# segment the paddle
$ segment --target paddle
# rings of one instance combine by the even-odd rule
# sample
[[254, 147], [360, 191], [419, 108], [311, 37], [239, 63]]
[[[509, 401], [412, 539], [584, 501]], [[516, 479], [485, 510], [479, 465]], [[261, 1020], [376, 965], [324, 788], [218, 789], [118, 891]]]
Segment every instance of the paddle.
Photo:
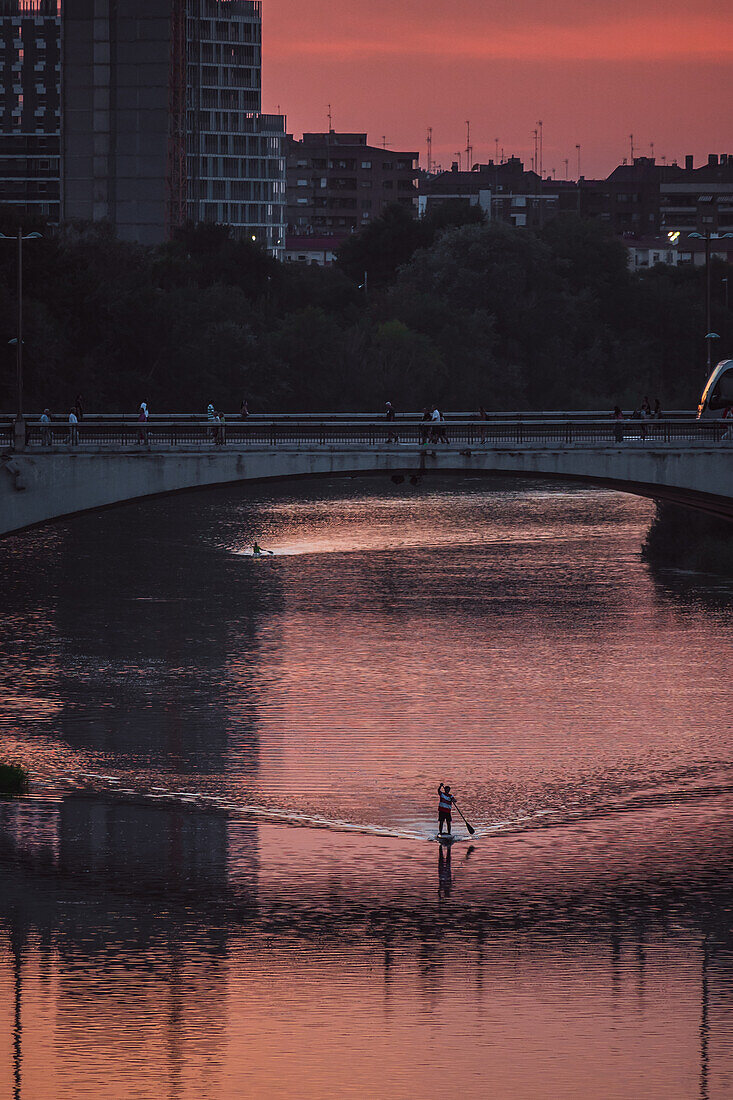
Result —
[[453, 805], [461, 817], [465, 824], [467, 828], [470, 835], [475, 835], [475, 829], [467, 820], [461, 811], [454, 798]]

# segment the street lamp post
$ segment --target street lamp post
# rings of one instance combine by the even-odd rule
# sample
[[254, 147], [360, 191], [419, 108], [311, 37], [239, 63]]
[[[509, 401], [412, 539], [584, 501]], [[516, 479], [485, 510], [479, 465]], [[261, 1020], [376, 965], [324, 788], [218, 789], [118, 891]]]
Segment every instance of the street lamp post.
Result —
[[[15, 339], [16, 349], [16, 418], [14, 428], [14, 444], [17, 451], [25, 448], [25, 424], [23, 414], [23, 240], [40, 239], [42, 235], [36, 231], [24, 236], [20, 227], [16, 234], [17, 244], [17, 334]], [[8, 240], [14, 239], [0, 232], [0, 239]]]
[[706, 285], [706, 328], [707, 362], [708, 378], [712, 369], [712, 340], [718, 336], [712, 332], [711, 319], [711, 267], [710, 262], [711, 246], [711, 240], [733, 238], [733, 233], [707, 233], [692, 232], [687, 235], [691, 238], [703, 239], [705, 243]]

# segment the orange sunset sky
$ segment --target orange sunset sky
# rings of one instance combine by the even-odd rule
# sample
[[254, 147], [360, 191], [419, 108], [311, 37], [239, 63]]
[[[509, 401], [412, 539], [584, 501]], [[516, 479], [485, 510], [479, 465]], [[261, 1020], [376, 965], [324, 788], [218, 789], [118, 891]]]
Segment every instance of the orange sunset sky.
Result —
[[287, 114], [289, 132], [327, 129], [327, 104], [332, 104], [334, 130], [367, 131], [373, 145], [386, 140], [393, 149], [418, 150], [425, 166], [427, 126], [433, 127], [433, 158], [445, 167], [466, 144], [466, 119], [470, 120], [474, 162], [494, 155], [496, 137], [505, 155], [518, 154], [529, 164], [537, 120], [544, 121], [544, 169], [564, 179], [566, 157], [571, 178], [577, 174], [576, 143], [581, 144], [581, 172], [587, 176], [607, 175], [630, 151], [629, 134], [633, 132], [636, 155], [649, 155], [652, 141], [656, 158], [679, 159], [692, 152], [698, 165], [709, 152], [733, 152], [733, 4], [724, 0], [444, 0], [263, 0], [263, 109]]

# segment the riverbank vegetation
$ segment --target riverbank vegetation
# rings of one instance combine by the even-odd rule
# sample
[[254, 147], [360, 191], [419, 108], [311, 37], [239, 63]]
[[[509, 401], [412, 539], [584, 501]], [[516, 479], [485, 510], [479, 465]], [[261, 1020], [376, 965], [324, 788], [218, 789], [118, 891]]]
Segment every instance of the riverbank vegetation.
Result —
[[733, 578], [733, 523], [697, 510], [658, 501], [656, 508], [656, 515], [649, 529], [642, 551], [642, 558], [658, 566], [713, 573]]
[[0, 763], [0, 794], [19, 794], [24, 793], [28, 790], [29, 782], [29, 778], [27, 770], [21, 765], [16, 764]]
[[[331, 269], [279, 264], [249, 241], [234, 241], [225, 227], [203, 226], [182, 230], [173, 242], [154, 248], [117, 241], [104, 226], [76, 226], [25, 244], [25, 406], [65, 415], [80, 392], [86, 411], [132, 411], [145, 399], [153, 411], [234, 410], [245, 396], [252, 410], [382, 410], [388, 398], [399, 409], [416, 409], [434, 401], [446, 408], [532, 409], [597, 408], [637, 405], [646, 393], [665, 407], [695, 407], [704, 381], [704, 271], [658, 267], [638, 273], [628, 271], [625, 247], [595, 224], [571, 217], [554, 220], [539, 234], [481, 222], [480, 212], [450, 207], [421, 222], [396, 205], [342, 247], [338, 265]], [[6, 411], [13, 408], [13, 349], [7, 342], [15, 334], [15, 254], [11, 247], [0, 251], [1, 404]], [[722, 279], [730, 269], [720, 263], [713, 269], [714, 326], [722, 353], [733, 348], [733, 314], [725, 305]]]

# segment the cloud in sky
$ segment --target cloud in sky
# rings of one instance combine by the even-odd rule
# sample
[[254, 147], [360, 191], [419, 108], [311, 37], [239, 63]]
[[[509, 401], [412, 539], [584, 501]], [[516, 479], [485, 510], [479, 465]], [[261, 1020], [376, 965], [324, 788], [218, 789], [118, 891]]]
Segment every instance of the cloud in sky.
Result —
[[539, 60], [659, 61], [678, 60], [687, 62], [699, 59], [722, 61], [733, 59], [733, 12], [723, 21], [701, 18], [667, 20], [660, 26], [644, 16], [585, 26], [559, 26], [537, 23], [529, 27], [476, 28], [475, 32], [440, 26], [420, 30], [393, 24], [377, 36], [370, 25], [360, 35], [333, 33], [328, 37], [282, 37], [275, 43], [279, 56], [292, 59], [305, 54], [343, 60], [386, 57], [427, 58], [534, 61]]
[[538, 117], [545, 117], [556, 140], [555, 159], [563, 160], [579, 141], [584, 146], [586, 171], [600, 172], [618, 162], [631, 129], [656, 142], [657, 155], [679, 156], [686, 152], [722, 151], [733, 145], [729, 105], [733, 99], [733, 11], [727, 0], [617, 0], [611, 7], [606, 0], [437, 0], [373, 0], [368, 5], [354, 0], [312, 0], [308, 5], [292, 0], [264, 0], [264, 77], [267, 108], [283, 107], [292, 130], [324, 129], [326, 104], [334, 104], [336, 129], [368, 129], [377, 141], [385, 133], [395, 147], [421, 148], [426, 125], [434, 126], [437, 153], [451, 158], [469, 117], [488, 134], [501, 133], [506, 149], [527, 154], [530, 133]]

